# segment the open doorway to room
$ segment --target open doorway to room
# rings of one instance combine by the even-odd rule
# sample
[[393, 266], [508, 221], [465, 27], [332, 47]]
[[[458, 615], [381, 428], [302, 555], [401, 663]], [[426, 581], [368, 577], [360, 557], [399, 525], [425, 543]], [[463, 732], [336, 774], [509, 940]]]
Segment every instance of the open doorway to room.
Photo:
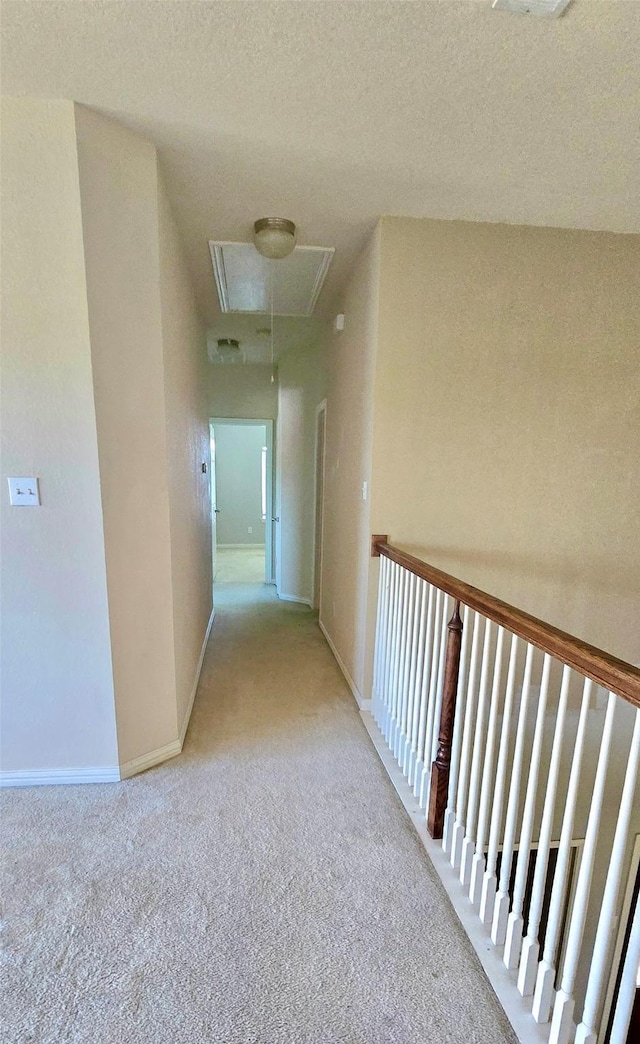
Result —
[[273, 425], [271, 420], [213, 418], [210, 424], [211, 439], [212, 543], [214, 584], [227, 583], [273, 583], [272, 491], [273, 487], [272, 464]]
[[315, 454], [314, 522], [314, 551], [313, 574], [313, 608], [319, 611], [321, 598], [321, 580], [323, 541], [325, 470], [326, 414], [326, 399], [316, 407]]

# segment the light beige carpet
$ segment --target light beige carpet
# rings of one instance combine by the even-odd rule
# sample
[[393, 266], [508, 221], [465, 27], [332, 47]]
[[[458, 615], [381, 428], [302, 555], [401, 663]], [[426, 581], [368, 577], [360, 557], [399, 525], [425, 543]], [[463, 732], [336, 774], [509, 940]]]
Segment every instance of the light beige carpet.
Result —
[[[5, 935], [3, 1040], [12, 1044], [201, 1044], [426, 1044], [448, 1042], [495, 1044], [515, 1040], [428, 860], [375, 754], [337, 667], [309, 610], [277, 602], [270, 588], [235, 586], [223, 589], [183, 756], [121, 784], [12, 790], [2, 794], [7, 924]], [[261, 600], [247, 607], [247, 595]]]
[[265, 583], [265, 548], [226, 548], [222, 547], [217, 549], [216, 564], [216, 570], [214, 578], [214, 583]]

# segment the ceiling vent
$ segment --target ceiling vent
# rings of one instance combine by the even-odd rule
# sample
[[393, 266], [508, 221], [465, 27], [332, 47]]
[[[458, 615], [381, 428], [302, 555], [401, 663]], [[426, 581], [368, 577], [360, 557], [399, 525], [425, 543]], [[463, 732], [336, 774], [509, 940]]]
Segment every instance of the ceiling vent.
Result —
[[286, 257], [273, 261], [260, 255], [252, 243], [209, 242], [209, 246], [222, 313], [236, 312], [267, 313], [271, 312], [271, 296], [273, 284], [273, 314], [280, 316], [311, 316], [323, 285], [334, 254], [334, 248], [298, 246]]
[[494, 0], [492, 7], [498, 10], [505, 10], [519, 14], [531, 14], [540, 17], [560, 17], [572, 0]]
[[230, 364], [241, 364], [245, 361], [244, 354], [240, 349], [240, 344], [238, 340], [233, 338], [210, 338], [208, 335], [208, 354], [210, 362], [218, 362]]

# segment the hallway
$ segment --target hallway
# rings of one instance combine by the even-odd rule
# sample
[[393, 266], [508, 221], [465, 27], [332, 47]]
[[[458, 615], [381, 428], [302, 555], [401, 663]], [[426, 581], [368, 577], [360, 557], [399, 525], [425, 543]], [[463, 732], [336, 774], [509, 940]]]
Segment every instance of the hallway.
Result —
[[265, 579], [265, 547], [233, 548], [220, 547], [217, 551], [214, 583], [247, 583], [251, 584], [258, 583], [263, 584]]
[[277, 601], [271, 587], [234, 584], [216, 589], [218, 608], [185, 748], [181, 757], [120, 784], [21, 789], [3, 792], [6, 894], [11, 896], [5, 958], [5, 1031], [11, 1044], [116, 1044], [201, 1044], [429, 1044], [434, 1041], [494, 1044], [515, 1039], [360, 721], [356, 706], [309, 610]]

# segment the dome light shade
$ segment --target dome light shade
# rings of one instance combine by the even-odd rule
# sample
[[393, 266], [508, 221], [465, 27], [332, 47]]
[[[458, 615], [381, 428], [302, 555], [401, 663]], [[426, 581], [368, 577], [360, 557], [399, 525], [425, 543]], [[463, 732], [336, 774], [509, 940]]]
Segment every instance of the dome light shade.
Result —
[[292, 252], [296, 244], [296, 226], [292, 221], [282, 218], [263, 218], [256, 221], [254, 227], [254, 243], [256, 248], [261, 255], [268, 258], [279, 259], [286, 257]]

